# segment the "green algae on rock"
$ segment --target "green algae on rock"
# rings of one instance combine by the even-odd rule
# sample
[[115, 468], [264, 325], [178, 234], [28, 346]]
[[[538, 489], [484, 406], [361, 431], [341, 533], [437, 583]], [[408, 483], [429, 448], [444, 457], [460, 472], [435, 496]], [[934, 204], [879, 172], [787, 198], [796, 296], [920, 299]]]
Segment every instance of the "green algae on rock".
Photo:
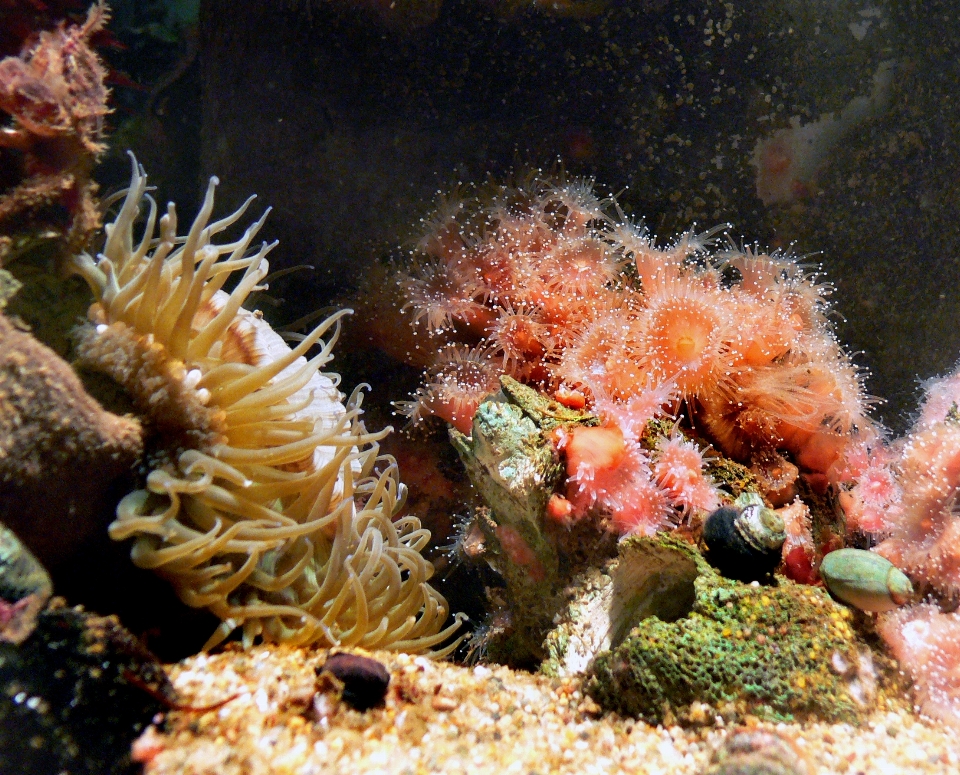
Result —
[[[778, 578], [776, 585], [745, 584], [720, 577], [688, 543], [670, 536], [628, 538], [628, 542], [651, 542], [683, 552], [696, 564], [695, 599], [689, 614], [671, 623], [652, 615], [640, 622], [620, 645], [599, 655], [592, 664], [587, 684], [588, 693], [604, 708], [655, 722], [707, 720], [715, 714], [736, 718], [749, 714], [767, 720], [811, 719], [854, 722], [875, 702], [873, 655], [851, 628], [852, 612], [832, 601], [824, 591]], [[704, 717], [704, 705], [712, 711]]]

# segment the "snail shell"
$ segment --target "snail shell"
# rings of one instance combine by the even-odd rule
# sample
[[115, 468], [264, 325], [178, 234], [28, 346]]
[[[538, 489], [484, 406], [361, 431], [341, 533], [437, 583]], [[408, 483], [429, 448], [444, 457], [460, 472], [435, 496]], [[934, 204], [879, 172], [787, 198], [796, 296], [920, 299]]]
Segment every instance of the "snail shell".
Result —
[[744, 493], [730, 506], [721, 507], [710, 514], [704, 523], [703, 540], [707, 548], [706, 559], [726, 577], [743, 581], [759, 580], [771, 575], [781, 561], [782, 547], [786, 537], [784, 523], [780, 516], [764, 505], [762, 499], [754, 493]]
[[913, 595], [913, 587], [908, 577], [887, 559], [870, 551], [848, 548], [830, 552], [824, 557], [820, 567], [820, 575], [830, 593], [840, 601], [865, 611], [880, 612], [892, 610], [909, 601]]

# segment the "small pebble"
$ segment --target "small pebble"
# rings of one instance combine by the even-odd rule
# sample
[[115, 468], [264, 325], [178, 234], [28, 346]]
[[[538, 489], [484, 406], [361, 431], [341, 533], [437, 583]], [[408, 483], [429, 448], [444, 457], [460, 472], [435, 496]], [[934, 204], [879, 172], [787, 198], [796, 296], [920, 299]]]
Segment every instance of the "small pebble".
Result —
[[384, 665], [375, 659], [354, 654], [340, 652], [329, 656], [323, 666], [318, 669], [318, 673], [329, 672], [343, 684], [341, 699], [351, 707], [361, 712], [377, 706], [383, 703], [390, 680], [390, 674]]

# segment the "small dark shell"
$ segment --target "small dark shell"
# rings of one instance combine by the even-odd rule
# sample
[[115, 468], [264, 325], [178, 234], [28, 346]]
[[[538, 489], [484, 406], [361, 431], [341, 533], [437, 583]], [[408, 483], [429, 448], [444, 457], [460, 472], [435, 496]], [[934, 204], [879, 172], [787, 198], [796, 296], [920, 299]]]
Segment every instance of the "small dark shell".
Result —
[[786, 738], [772, 731], [742, 729], [732, 733], [712, 758], [713, 767], [708, 770], [708, 775], [809, 775], [811, 768], [804, 754]]
[[341, 652], [330, 655], [322, 667], [318, 669], [318, 673], [329, 672], [343, 684], [341, 699], [354, 709], [362, 712], [382, 704], [385, 698], [390, 679], [390, 674], [384, 665], [377, 660], [359, 655]]
[[707, 550], [706, 559], [726, 577], [746, 582], [768, 578], [780, 563], [785, 535], [783, 521], [775, 512], [763, 505], [758, 496], [746, 494], [737, 499], [733, 506], [724, 506], [711, 513], [704, 523], [703, 540]]

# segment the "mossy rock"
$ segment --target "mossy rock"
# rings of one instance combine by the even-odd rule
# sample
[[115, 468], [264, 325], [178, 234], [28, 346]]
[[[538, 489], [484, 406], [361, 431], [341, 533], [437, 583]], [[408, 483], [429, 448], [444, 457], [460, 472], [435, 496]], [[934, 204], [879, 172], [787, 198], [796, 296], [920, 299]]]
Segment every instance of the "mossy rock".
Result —
[[808, 719], [857, 722], [872, 703], [856, 672], [866, 646], [852, 629], [852, 612], [831, 600], [823, 590], [778, 578], [774, 585], [745, 584], [722, 578], [707, 564], [693, 546], [670, 536], [630, 539], [671, 547], [698, 563], [694, 602], [689, 614], [669, 623], [654, 615], [640, 621], [620, 644], [596, 657], [587, 676], [587, 691], [604, 708], [657, 723], [714, 718], [717, 714], [734, 719], [749, 715], [774, 721]]

